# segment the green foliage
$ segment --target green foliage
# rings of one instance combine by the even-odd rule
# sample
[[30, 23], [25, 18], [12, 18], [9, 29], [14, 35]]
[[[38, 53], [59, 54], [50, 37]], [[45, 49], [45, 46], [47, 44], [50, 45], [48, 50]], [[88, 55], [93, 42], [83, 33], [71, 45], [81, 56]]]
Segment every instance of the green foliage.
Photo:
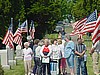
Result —
[[4, 75], [4, 71], [1, 65], [0, 66], [0, 75]]
[[[91, 13], [96, 9], [97, 9], [99, 13], [100, 9], [100, 0], [0, 0], [0, 28], [3, 30], [0, 30], [0, 37], [4, 37], [5, 34], [9, 26], [10, 22], [10, 18], [13, 17], [14, 19], [14, 31], [15, 31], [18, 25], [18, 19], [20, 19], [22, 23], [25, 19], [29, 20], [29, 24], [30, 22], [30, 20], [34, 20], [36, 29], [36, 35], [35, 35], [37, 38], [42, 38], [45, 34], [46, 30], [48, 33], [52, 33], [52, 31], [53, 31], [55, 27], [57, 22], [60, 20], [60, 21], [66, 19], [66, 17], [69, 21], [69, 22], [74, 19], [77, 20], [78, 20], [89, 15]], [[41, 34], [41, 37], [40, 36]]]

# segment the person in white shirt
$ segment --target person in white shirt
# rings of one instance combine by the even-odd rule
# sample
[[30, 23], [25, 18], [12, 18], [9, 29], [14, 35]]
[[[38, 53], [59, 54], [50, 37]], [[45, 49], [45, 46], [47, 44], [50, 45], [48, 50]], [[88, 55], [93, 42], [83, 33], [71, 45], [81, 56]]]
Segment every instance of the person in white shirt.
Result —
[[30, 75], [31, 71], [31, 67], [32, 65], [31, 61], [32, 59], [32, 55], [33, 53], [31, 48], [29, 48], [29, 43], [27, 42], [25, 42], [24, 45], [25, 48], [23, 50], [22, 55], [23, 53], [24, 63], [25, 71], [25, 75]]
[[58, 46], [60, 49], [60, 56], [61, 54], [60, 58], [61, 56], [60, 65], [59, 69], [60, 67], [60, 71], [61, 75], [66, 74], [67, 74], [66, 69], [67, 69], [66, 60], [64, 57], [64, 44], [63, 44], [61, 39], [56, 40], [58, 41]]
[[39, 41], [38, 46], [35, 50], [35, 60], [37, 65], [37, 69], [36, 72], [37, 70], [37, 75], [42, 75], [42, 65], [41, 58], [40, 51], [44, 43], [41, 39], [40, 42]]
[[[44, 45], [42, 47], [40, 51], [40, 56], [41, 54], [42, 59], [47, 58], [47, 60], [50, 56], [52, 52], [51, 47], [49, 44], [49, 40], [47, 39], [44, 40]], [[47, 61], [46, 63], [42, 62], [43, 70], [43, 75], [46, 75], [46, 65], [47, 67], [47, 71], [48, 75], [52, 75], [50, 73], [50, 62], [48, 63]]]

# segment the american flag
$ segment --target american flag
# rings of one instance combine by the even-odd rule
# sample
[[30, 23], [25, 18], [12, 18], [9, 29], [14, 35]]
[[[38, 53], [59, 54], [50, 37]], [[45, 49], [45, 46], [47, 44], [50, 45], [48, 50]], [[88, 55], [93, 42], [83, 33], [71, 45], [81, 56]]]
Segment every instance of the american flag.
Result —
[[10, 48], [14, 48], [13, 42], [13, 38], [12, 27], [12, 23], [9, 27], [7, 32], [4, 38], [2, 43], [9, 46]]
[[83, 33], [89, 32], [93, 32], [96, 24], [97, 18], [97, 10], [96, 10], [92, 13], [91, 13], [87, 19], [86, 23], [83, 29], [82, 30]]
[[93, 33], [92, 40], [94, 44], [98, 41], [100, 40], [100, 13], [98, 18], [97, 21], [94, 32]]
[[30, 34], [30, 35], [32, 38], [33, 40], [34, 38], [34, 34], [35, 30], [34, 23], [35, 22], [31, 21], [31, 25], [29, 30]]
[[24, 32], [28, 32], [28, 25], [27, 20], [21, 24], [21, 32], [23, 33]]
[[14, 43], [18, 44], [18, 45], [22, 46], [22, 38], [21, 31], [21, 27], [20, 24], [14, 35]]
[[79, 22], [75, 25], [75, 29], [79, 30], [80, 31], [83, 29], [86, 22], [87, 18], [82, 18], [82, 19], [78, 21]]

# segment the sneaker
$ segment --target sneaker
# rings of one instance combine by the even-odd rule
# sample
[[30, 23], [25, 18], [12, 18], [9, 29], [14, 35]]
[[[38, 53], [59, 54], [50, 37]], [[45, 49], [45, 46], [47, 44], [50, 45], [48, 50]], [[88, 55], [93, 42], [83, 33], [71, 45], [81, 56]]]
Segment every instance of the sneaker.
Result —
[[30, 75], [34, 75], [32, 72]]
[[28, 74], [29, 75], [31, 75], [30, 71]]

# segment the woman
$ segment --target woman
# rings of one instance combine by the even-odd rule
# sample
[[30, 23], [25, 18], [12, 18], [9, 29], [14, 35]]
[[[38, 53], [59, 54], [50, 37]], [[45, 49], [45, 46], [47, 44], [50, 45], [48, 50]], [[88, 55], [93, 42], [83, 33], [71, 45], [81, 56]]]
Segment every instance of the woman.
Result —
[[62, 40], [60, 39], [58, 39], [58, 47], [60, 48], [61, 54], [60, 67], [60, 71], [61, 75], [65, 74], [66, 72], [67, 65], [66, 64], [66, 59], [64, 57], [64, 44], [62, 44]]
[[52, 75], [50, 73], [50, 62], [45, 62], [44, 64], [43, 59], [49, 59], [50, 61], [50, 56], [52, 52], [51, 47], [49, 44], [49, 40], [47, 39], [44, 40], [44, 45], [42, 47], [40, 51], [40, 54], [42, 58], [42, 62], [43, 70], [43, 75], [46, 75], [46, 65], [47, 67], [47, 71], [48, 75]]
[[66, 58], [68, 65], [70, 69], [70, 74], [73, 75], [74, 75], [74, 43], [71, 39], [71, 37], [67, 35], [65, 40], [66, 40], [67, 43], [64, 50], [64, 57]]
[[32, 61], [32, 55], [33, 53], [31, 48], [29, 48], [29, 43], [27, 42], [25, 42], [24, 45], [25, 48], [23, 50], [23, 54], [22, 52], [24, 59], [24, 63], [25, 71], [25, 75], [30, 75], [31, 71], [31, 65], [32, 67], [31, 61], [32, 63], [31, 59]]

